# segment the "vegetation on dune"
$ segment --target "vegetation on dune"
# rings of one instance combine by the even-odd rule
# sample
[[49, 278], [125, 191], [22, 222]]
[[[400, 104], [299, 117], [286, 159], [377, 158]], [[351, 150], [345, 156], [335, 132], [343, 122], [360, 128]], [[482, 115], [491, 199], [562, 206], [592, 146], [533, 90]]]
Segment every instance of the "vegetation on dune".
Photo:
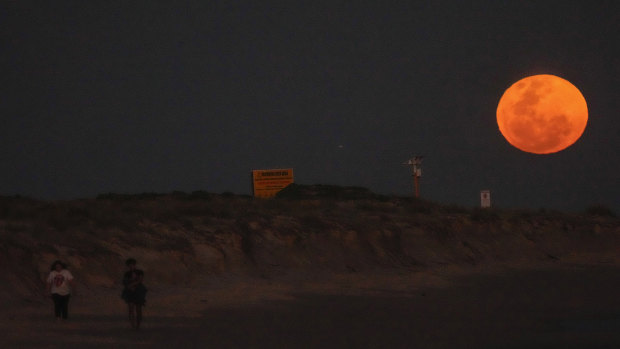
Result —
[[620, 234], [619, 221], [610, 209], [600, 206], [591, 207], [581, 214], [539, 210], [511, 210], [467, 208], [411, 198], [377, 195], [364, 188], [352, 187], [291, 185], [273, 199], [257, 199], [247, 196], [202, 192], [182, 193], [104, 194], [92, 199], [47, 202], [20, 197], [0, 197], [0, 251], [7, 266], [19, 264], [22, 271], [35, 275], [44, 273], [50, 259], [61, 258], [73, 263], [75, 269], [88, 268], [90, 273], [107, 276], [110, 283], [122, 269], [122, 261], [130, 255], [142, 260], [145, 268], [156, 269], [161, 282], [182, 276], [188, 280], [200, 273], [249, 272], [260, 270], [261, 275], [277, 269], [312, 268], [318, 270], [347, 271], [381, 267], [417, 268], [449, 264], [473, 265], [520, 260], [563, 260], [585, 253], [607, 256], [616, 254]]
[[586, 213], [590, 215], [596, 216], [607, 217], [616, 217], [615, 213], [609, 208], [603, 205], [597, 205], [590, 206], [586, 209]]

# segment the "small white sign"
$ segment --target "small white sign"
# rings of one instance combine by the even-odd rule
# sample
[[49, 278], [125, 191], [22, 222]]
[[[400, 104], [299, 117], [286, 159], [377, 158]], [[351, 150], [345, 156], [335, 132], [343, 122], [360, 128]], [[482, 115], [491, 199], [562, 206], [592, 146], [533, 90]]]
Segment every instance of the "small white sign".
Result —
[[483, 208], [487, 208], [491, 207], [491, 201], [490, 190], [482, 190], [480, 193], [481, 203], [481, 207]]

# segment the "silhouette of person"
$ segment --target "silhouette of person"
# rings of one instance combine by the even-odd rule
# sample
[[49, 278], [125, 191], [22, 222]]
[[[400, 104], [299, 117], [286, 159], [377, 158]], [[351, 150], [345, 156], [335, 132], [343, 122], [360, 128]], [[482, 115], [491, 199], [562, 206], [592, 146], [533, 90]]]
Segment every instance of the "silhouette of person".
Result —
[[128, 314], [131, 327], [137, 330], [139, 330], [142, 319], [142, 308], [145, 304], [145, 298], [147, 290], [143, 283], [144, 274], [142, 270], [136, 268], [137, 261], [134, 258], [128, 258], [125, 263], [128, 269], [128, 271], [124, 273], [123, 282], [124, 288], [122, 293], [122, 297], [128, 305]]

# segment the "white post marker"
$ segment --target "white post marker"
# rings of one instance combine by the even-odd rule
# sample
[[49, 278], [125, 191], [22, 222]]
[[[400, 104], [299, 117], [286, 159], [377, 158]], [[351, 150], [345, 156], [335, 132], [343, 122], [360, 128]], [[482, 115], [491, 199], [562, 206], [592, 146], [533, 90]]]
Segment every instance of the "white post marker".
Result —
[[481, 190], [480, 195], [481, 203], [481, 207], [484, 208], [490, 208], [491, 206], [491, 201], [490, 190]]

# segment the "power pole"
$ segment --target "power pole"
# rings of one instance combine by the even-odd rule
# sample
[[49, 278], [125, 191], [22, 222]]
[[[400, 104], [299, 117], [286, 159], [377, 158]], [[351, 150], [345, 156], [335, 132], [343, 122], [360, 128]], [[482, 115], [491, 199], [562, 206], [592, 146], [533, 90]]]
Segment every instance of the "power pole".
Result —
[[420, 197], [419, 196], [419, 188], [421, 173], [422, 175], [421, 166], [423, 156], [414, 156], [414, 157], [405, 162], [404, 164], [411, 166], [412, 170], [412, 175], [414, 183], [414, 193], [416, 198]]

